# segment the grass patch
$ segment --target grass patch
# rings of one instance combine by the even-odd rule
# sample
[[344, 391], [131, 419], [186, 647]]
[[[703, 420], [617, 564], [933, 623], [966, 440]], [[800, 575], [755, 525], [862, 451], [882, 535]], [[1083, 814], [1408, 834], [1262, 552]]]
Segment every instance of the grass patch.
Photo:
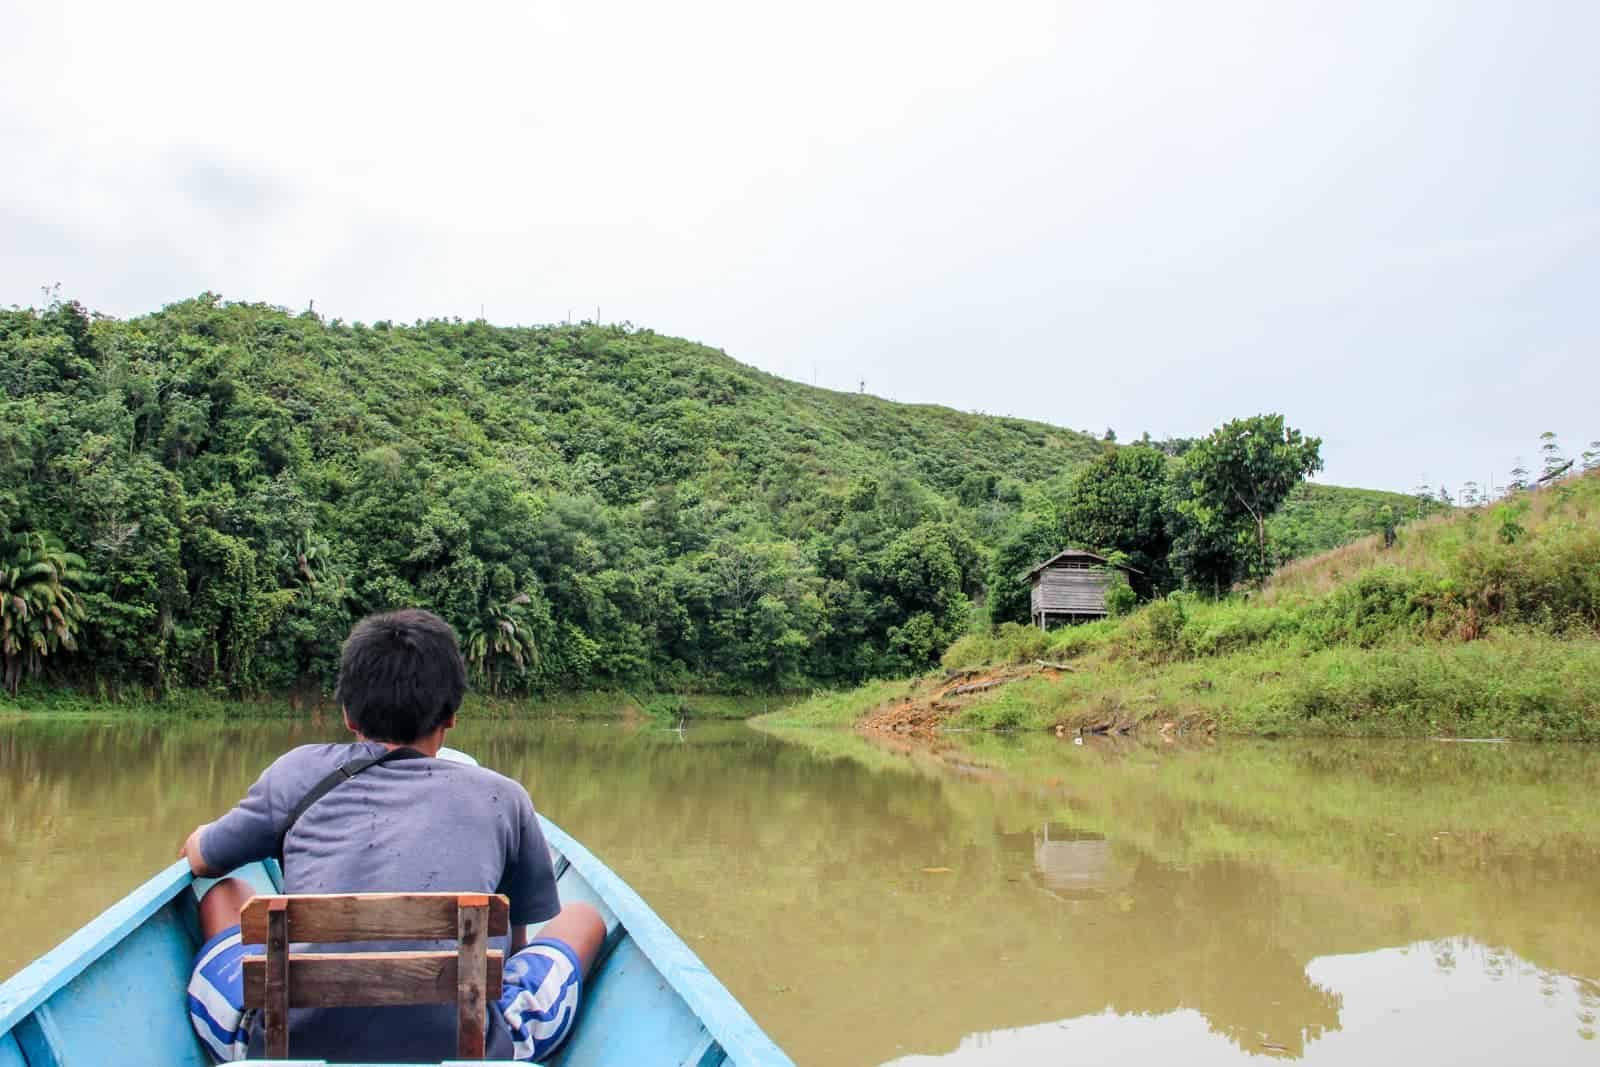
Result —
[[886, 704], [906, 699], [914, 692], [915, 683], [904, 680], [878, 680], [852, 690], [836, 690], [820, 691], [780, 710], [758, 717], [757, 721], [767, 725], [793, 727], [850, 726], [870, 710]]

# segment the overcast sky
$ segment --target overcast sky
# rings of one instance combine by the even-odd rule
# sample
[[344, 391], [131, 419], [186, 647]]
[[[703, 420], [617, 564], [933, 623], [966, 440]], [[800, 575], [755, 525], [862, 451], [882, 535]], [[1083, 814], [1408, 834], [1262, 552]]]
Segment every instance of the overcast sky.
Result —
[[1600, 435], [1600, 11], [1594, 0], [1087, 3], [653, 2], [146, 4], [0, 1], [0, 304], [37, 304], [45, 282], [101, 312], [130, 317], [207, 290], [358, 321], [458, 315], [512, 325], [596, 315], [702, 341], [784, 377], [904, 400], [1034, 418], [1121, 437], [1204, 434], [1226, 418], [1274, 410], [1324, 441], [1325, 481], [1392, 488], [1504, 478], [1519, 454], [1535, 466], [1538, 433], [1554, 429], [1572, 454]]

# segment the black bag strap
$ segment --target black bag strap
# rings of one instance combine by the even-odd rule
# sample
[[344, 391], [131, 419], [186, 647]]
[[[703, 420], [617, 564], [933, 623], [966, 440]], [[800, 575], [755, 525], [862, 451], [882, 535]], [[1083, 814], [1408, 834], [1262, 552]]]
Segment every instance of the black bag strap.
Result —
[[291, 811], [277, 841], [276, 857], [281, 866], [287, 834], [307, 810], [330, 791], [347, 780], [375, 766], [397, 760], [426, 758], [425, 754], [409, 747], [400, 747], [386, 751], [381, 756], [358, 758], [350, 761], [333, 770], [309, 790], [299, 801]]

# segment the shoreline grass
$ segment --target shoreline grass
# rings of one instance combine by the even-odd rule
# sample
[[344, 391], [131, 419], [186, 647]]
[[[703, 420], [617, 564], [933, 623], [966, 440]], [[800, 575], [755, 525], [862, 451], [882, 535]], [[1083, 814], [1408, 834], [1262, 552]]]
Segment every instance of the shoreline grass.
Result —
[[[172, 690], [160, 695], [140, 694], [99, 695], [59, 688], [25, 685], [16, 697], [0, 692], [0, 718], [20, 717], [168, 719], [216, 720], [230, 719], [292, 720], [337, 714], [337, 706], [329, 695], [277, 694], [225, 696], [198, 690]], [[670, 722], [742, 720], [778, 709], [795, 699], [794, 695], [740, 696], [721, 694], [663, 694], [616, 691], [587, 691], [534, 698], [513, 698], [468, 692], [461, 714], [467, 721], [608, 721], [641, 718]]]
[[[1500, 633], [1466, 645], [1424, 644], [1367, 649], [1331, 649], [1313, 653], [1262, 650], [1153, 667], [1126, 660], [1084, 660], [1078, 673], [1025, 678], [973, 697], [945, 720], [945, 728], [976, 730], [1077, 730], [1110, 720], [1129, 727], [1172, 724], [1178, 728], [1211, 727], [1228, 734], [1270, 736], [1433, 737], [1503, 737], [1519, 740], [1600, 741], [1600, 642], [1558, 638], [1535, 633]], [[917, 680], [873, 683], [853, 691], [823, 693], [755, 721], [781, 727], [849, 727], [890, 703], [924, 698], [941, 676]]]

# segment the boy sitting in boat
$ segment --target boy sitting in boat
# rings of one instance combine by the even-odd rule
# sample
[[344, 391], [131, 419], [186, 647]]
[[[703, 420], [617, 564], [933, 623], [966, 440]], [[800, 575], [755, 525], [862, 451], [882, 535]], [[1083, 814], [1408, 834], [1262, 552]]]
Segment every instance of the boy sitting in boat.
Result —
[[[409, 610], [367, 618], [354, 627], [343, 649], [336, 695], [355, 742], [300, 746], [273, 762], [234, 809], [191, 833], [182, 850], [197, 876], [222, 878], [202, 898], [200, 909], [204, 940], [189, 987], [189, 1013], [202, 1042], [217, 1060], [242, 1059], [262, 1048], [255, 1012], [243, 1012], [242, 959], [262, 948], [240, 944], [240, 910], [255, 892], [247, 883], [223, 875], [254, 860], [281, 857], [285, 893], [426, 892], [505, 893], [512, 930], [501, 995], [489, 1012], [486, 1048], [489, 1058], [542, 1060], [567, 1037], [575, 1021], [583, 980], [605, 936], [604, 921], [588, 904], [560, 905], [549, 851], [527, 792], [520, 784], [487, 769], [439, 755], [466, 688], [465, 669], [454, 633], [440, 618], [426, 611]], [[295, 1057], [398, 1062], [452, 1059], [456, 1049], [456, 1018], [454, 1005], [295, 1010], [290, 1015]], [[526, 925], [547, 920], [539, 938], [529, 943]]]

